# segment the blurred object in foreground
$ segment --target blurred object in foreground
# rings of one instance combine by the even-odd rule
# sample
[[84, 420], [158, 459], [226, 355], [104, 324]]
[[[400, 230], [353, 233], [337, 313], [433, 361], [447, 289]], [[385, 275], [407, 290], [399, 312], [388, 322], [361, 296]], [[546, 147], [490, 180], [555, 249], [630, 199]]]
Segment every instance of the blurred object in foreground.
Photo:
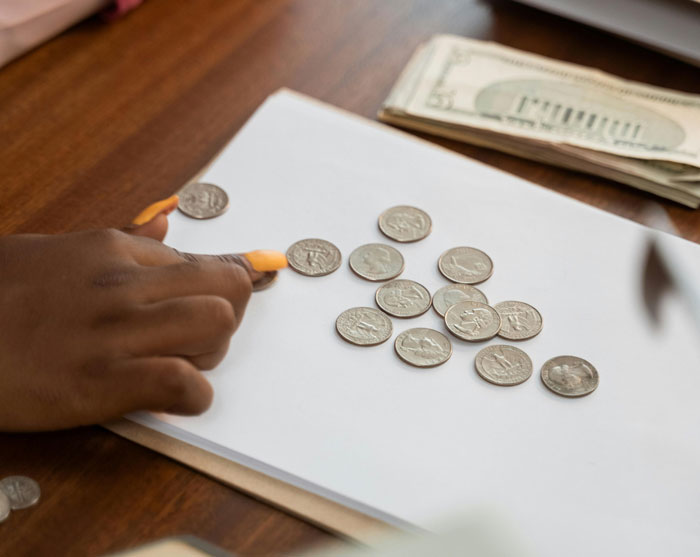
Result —
[[430, 556], [453, 557], [462, 556], [495, 557], [532, 557], [537, 554], [523, 541], [523, 535], [508, 518], [492, 509], [475, 510], [471, 512], [451, 517], [445, 522], [439, 523], [434, 533], [422, 532], [393, 532], [379, 538], [368, 547], [349, 547], [345, 544], [338, 544], [334, 547], [328, 546], [304, 554], [305, 557], [419, 557]]
[[515, 0], [521, 3], [527, 4], [598, 28], [652, 48], [700, 67], [700, 2], [694, 0], [585, 0]]
[[224, 550], [212, 544], [194, 536], [187, 535], [164, 539], [153, 542], [128, 550], [109, 555], [111, 557], [235, 557], [235, 555]]
[[492, 43], [440, 34], [416, 51], [380, 111], [379, 118], [387, 123], [491, 148], [534, 160], [597, 175], [629, 185], [694, 208], [700, 207], [700, 96], [673, 91], [621, 79], [594, 69], [562, 62]]
[[[682, 259], [663, 235], [653, 232], [649, 236], [647, 252], [644, 264], [642, 280], [642, 292], [644, 303], [650, 317], [655, 324], [660, 325], [662, 320], [661, 307], [663, 301], [667, 294], [675, 291], [682, 300], [684, 308], [688, 311], [696, 326], [699, 337], [700, 335], [700, 284], [693, 280]], [[643, 219], [647, 225], [670, 234], [677, 234], [675, 227], [662, 207], [657, 204], [649, 204], [643, 215]]]
[[142, 0], [0, 0], [0, 67], [35, 47], [61, 33], [73, 25], [104, 9], [105, 18], [111, 19], [120, 15], [140, 4]]

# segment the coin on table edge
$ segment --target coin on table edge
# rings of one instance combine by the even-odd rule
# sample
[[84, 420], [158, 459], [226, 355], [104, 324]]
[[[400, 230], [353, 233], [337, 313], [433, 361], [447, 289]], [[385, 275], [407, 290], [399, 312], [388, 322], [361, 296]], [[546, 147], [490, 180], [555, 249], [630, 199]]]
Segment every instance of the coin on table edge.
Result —
[[[442, 275], [453, 282], [463, 284], [477, 284], [486, 281], [493, 274], [493, 263], [490, 257], [484, 252], [475, 248], [462, 246], [449, 249], [440, 256], [438, 262], [438, 268]], [[460, 275], [459, 270], [451, 269], [450, 266], [455, 266], [454, 259], [457, 253], [465, 254], [474, 258], [480, 259], [481, 263], [485, 265], [484, 269], [471, 270], [459, 265], [463, 270]], [[468, 272], [476, 276], [468, 277], [464, 277]], [[450, 257], [454, 261], [449, 261]]]
[[[402, 361], [416, 367], [423, 368], [429, 368], [438, 366], [446, 362], [452, 356], [452, 346], [450, 340], [443, 334], [433, 329], [427, 328], [413, 328], [402, 332], [397, 336], [394, 344], [395, 352]], [[440, 357], [435, 361], [429, 361], [429, 363], [420, 363], [420, 359], [414, 358], [413, 361], [410, 357], [410, 351], [403, 344], [404, 340], [412, 334], [421, 337], [418, 340], [429, 338], [436, 344], [441, 352], [439, 353]]]
[[[501, 323], [500, 317], [494, 308], [484, 303], [472, 301], [464, 301], [456, 304], [449, 308], [445, 314], [444, 318], [445, 324], [449, 331], [458, 338], [471, 342], [479, 342], [488, 340], [496, 336], [500, 329]], [[472, 311], [473, 314], [477, 310], [481, 316], [488, 314], [491, 319], [485, 333], [473, 337], [468, 335], [464, 326], [465, 320], [460, 318], [461, 312]], [[470, 323], [478, 324], [475, 320]]]
[[9, 476], [0, 480], [0, 491], [4, 492], [9, 499], [12, 510], [27, 508], [35, 504], [39, 501], [41, 492], [38, 483], [32, 479], [24, 476]]
[[[387, 316], [377, 309], [368, 307], [356, 307], [343, 311], [336, 320], [336, 330], [342, 338], [352, 344], [359, 346], [375, 346], [381, 344], [389, 339], [393, 333], [393, 326], [391, 321]], [[380, 334], [368, 342], [364, 342], [356, 335], [352, 336], [353, 327], [347, 321], [354, 319], [360, 319], [362, 314], [373, 316], [381, 324], [378, 328]]]
[[[402, 205], [402, 206], [391, 207], [379, 215], [378, 224], [380, 230], [385, 236], [398, 242], [405, 243], [420, 241], [428, 236], [432, 229], [432, 222], [430, 216], [424, 211], [415, 207]], [[410, 234], [402, 233], [401, 229], [395, 230], [392, 227], [392, 220], [397, 218], [399, 213], [409, 214], [414, 220], [414, 222], [419, 222], [421, 226], [412, 228], [417, 234]]]
[[[485, 380], [490, 383], [501, 386], [514, 386], [522, 383], [526, 381], [531, 377], [533, 370], [533, 365], [529, 356], [522, 350], [516, 347], [508, 345], [490, 345], [480, 350], [475, 357], [475, 368], [478, 374]], [[490, 355], [499, 351], [508, 364], [512, 364], [503, 353], [513, 353], [523, 361], [524, 365], [519, 368], [524, 371], [515, 376], [515, 380], [501, 380], [496, 373], [490, 372], [485, 362], [486, 358]]]
[[4, 492], [0, 491], [0, 523], [4, 522], [11, 514], [11, 507], [10, 500]]
[[[375, 300], [379, 308], [391, 316], [401, 318], [412, 318], [424, 314], [430, 308], [432, 300], [430, 293], [423, 285], [414, 281], [405, 279], [397, 279], [384, 284], [378, 288], [375, 294]], [[388, 300], [392, 290], [396, 288], [399, 284], [412, 287], [419, 297], [419, 304], [410, 311], [401, 312], [401, 309], [390, 306]]]
[[[361, 278], [371, 281], [376, 282], [394, 279], [402, 273], [404, 269], [404, 260], [402, 254], [395, 248], [386, 244], [373, 243], [360, 246], [351, 253], [349, 259], [349, 264], [352, 271]], [[374, 252], [382, 255], [383, 262], [374, 260], [368, 263], [366, 258]], [[372, 269], [367, 269], [368, 266], [372, 266]]]
[[[589, 362], [581, 358], [574, 356], [564, 355], [552, 358], [546, 361], [541, 368], [541, 377], [542, 381], [547, 388], [553, 392], [559, 395], [572, 398], [585, 396], [593, 392], [599, 386], [599, 375], [595, 367]], [[583, 371], [583, 377], [578, 373], [569, 375], [577, 378], [578, 384], [574, 386], [588, 384], [583, 388], [579, 388], [576, 390], [564, 388], [552, 378], [552, 374], [562, 375], [562, 365], [577, 365], [581, 368], [587, 368], [590, 373]]]
[[[433, 296], [433, 309], [443, 318], [445, 313], [452, 305], [461, 301], [477, 301], [488, 304], [487, 298], [483, 292], [477, 288], [468, 284], [452, 283], [438, 289]], [[445, 293], [450, 290], [454, 290], [462, 292], [465, 296], [469, 296], [451, 304], [445, 303]]]
[[[179, 199], [178, 208], [181, 212], [189, 217], [197, 219], [208, 219], [218, 217], [228, 210], [229, 200], [227, 193], [220, 187], [214, 184], [202, 182], [194, 182], [185, 186], [179, 193], [180, 201]], [[203, 206], [199, 196], [204, 192], [214, 196], [215, 207]]]
[[[293, 270], [305, 276], [316, 277], [325, 276], [337, 270], [341, 266], [342, 256], [340, 250], [333, 244], [328, 241], [316, 238], [307, 238], [293, 243], [287, 250], [286, 255], [289, 265]], [[318, 252], [326, 249], [325, 261], [321, 261], [319, 266], [315, 269], [313, 264], [305, 264], [300, 258], [302, 254], [298, 254], [297, 250], [305, 250], [307, 255], [313, 251]]]
[[[541, 332], [543, 325], [543, 320], [539, 311], [531, 305], [524, 302], [508, 300], [510, 301], [499, 302], [493, 306], [501, 318], [501, 328], [499, 331], [498, 336], [508, 340], [526, 340], [534, 337]], [[534, 316], [536, 324], [534, 328], [527, 328], [523, 334], [510, 329], [509, 322], [504, 314], [506, 305], [513, 305], [526, 312], [531, 311]]]

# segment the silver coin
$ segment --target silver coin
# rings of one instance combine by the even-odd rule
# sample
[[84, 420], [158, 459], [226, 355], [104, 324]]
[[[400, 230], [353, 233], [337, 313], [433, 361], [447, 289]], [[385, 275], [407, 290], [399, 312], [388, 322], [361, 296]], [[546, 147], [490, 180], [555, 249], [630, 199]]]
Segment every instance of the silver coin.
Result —
[[503, 338], [510, 340], [523, 340], [531, 338], [537, 335], [542, 329], [543, 321], [540, 313], [532, 306], [523, 302], [515, 301], [506, 301], [493, 305], [501, 318], [501, 327], [498, 335]]
[[341, 263], [342, 258], [340, 250], [333, 244], [325, 240], [319, 239], [305, 239], [292, 244], [287, 251], [286, 255], [291, 268], [301, 274], [314, 277], [323, 276], [330, 274], [339, 268]]
[[197, 219], [207, 219], [217, 217], [224, 213], [228, 209], [229, 201], [227, 193], [221, 188], [213, 184], [198, 182], [187, 184], [179, 193], [180, 198], [178, 208], [181, 212], [190, 217]]
[[0, 491], [0, 523], [4, 522], [9, 516], [11, 512], [11, 507], [10, 500], [4, 492]]
[[266, 271], [262, 277], [253, 283], [252, 288], [252, 292], [257, 292], [265, 290], [273, 286], [277, 282], [278, 276], [278, 271]]
[[11, 509], [21, 509], [29, 507], [37, 503], [40, 498], [40, 489], [38, 483], [32, 479], [24, 476], [11, 476], [0, 480], [0, 490], [9, 498]]
[[381, 286], [376, 292], [375, 299], [378, 306], [385, 312], [391, 316], [405, 318], [415, 317], [424, 313], [430, 308], [431, 302], [431, 296], [429, 292], [425, 287], [418, 283], [410, 280], [402, 280], [401, 279], [391, 281]]
[[578, 357], [565, 355], [556, 357], [549, 360], [541, 367], [541, 378], [546, 387], [558, 395], [569, 397], [579, 397], [591, 394], [599, 385], [599, 375], [594, 366], [587, 361]]
[[395, 350], [400, 359], [409, 364], [420, 368], [434, 367], [442, 364], [448, 360], [452, 353], [452, 347], [448, 338], [441, 333], [435, 330], [427, 328], [414, 328], [405, 331], [398, 335], [395, 341]]
[[349, 260], [350, 267], [355, 274], [367, 280], [374, 281], [382, 281], [392, 279], [400, 275], [404, 268], [404, 259], [400, 252], [391, 246], [383, 244], [366, 244], [355, 249], [351, 254]]
[[500, 318], [495, 309], [484, 303], [472, 301], [464, 301], [454, 305], [447, 310], [444, 317], [445, 323], [449, 331], [460, 339], [474, 342], [487, 340], [493, 338], [499, 331], [501, 324]]
[[449, 284], [437, 290], [433, 296], [433, 307], [440, 316], [444, 317], [446, 311], [453, 305], [462, 301], [477, 301], [487, 304], [488, 301], [485, 295], [478, 289], [472, 286], [464, 284]]
[[467, 247], [456, 247], [447, 251], [440, 256], [438, 263], [438, 267], [441, 273], [448, 279], [456, 283], [469, 284], [475, 284], [480, 283], [486, 280], [492, 275], [493, 269], [493, 265], [492, 261], [487, 254], [482, 251], [475, 248]]
[[336, 321], [336, 329], [338, 333], [342, 338], [351, 343], [360, 346], [371, 346], [381, 344], [390, 338], [393, 332], [391, 320], [379, 310], [367, 307], [356, 307], [347, 310], [340, 314]]
[[431, 220], [428, 214], [417, 208], [409, 206], [397, 206], [384, 211], [379, 217], [378, 224], [380, 229], [383, 234], [392, 239], [399, 242], [413, 242], [421, 240], [428, 236], [431, 232], [432, 224]]
[[475, 360], [475, 368], [479, 375], [488, 382], [503, 386], [510, 386], [522, 383], [532, 376], [533, 366], [532, 361], [526, 353], [518, 348], [507, 345], [492, 345], [484, 348], [477, 353]]

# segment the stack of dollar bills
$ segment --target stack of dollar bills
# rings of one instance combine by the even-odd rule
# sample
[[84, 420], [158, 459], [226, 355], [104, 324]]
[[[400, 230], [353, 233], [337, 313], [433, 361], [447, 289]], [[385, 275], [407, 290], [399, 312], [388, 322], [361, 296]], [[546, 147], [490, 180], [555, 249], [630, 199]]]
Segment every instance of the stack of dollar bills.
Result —
[[621, 79], [594, 69], [562, 62], [492, 43], [446, 35], [434, 37], [416, 51], [380, 111], [379, 118], [388, 123], [499, 150], [534, 160], [597, 175], [623, 183], [694, 208], [700, 207], [700, 96], [679, 92]]

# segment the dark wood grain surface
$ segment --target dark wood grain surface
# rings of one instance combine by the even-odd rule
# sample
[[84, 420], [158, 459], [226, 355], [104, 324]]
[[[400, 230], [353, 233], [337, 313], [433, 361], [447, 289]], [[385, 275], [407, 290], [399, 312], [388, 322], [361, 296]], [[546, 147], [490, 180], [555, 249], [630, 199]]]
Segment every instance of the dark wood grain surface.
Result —
[[[174, 192], [221, 148], [268, 95], [284, 85], [372, 119], [415, 47], [434, 33], [445, 32], [491, 40], [560, 59], [596, 67], [624, 77], [700, 94], [700, 70], [595, 30], [511, 3], [462, 0], [148, 0], [143, 7], [113, 25], [88, 20], [0, 71], [0, 234], [27, 232], [54, 233], [94, 227], [121, 226], [129, 222], [143, 207]], [[96, 427], [65, 432], [30, 435], [0, 434], [0, 476], [25, 473], [40, 482], [44, 496], [38, 507], [14, 513], [0, 528], [0, 555], [94, 555], [127, 548], [161, 537], [189, 532], [243, 555], [298, 553], [301, 548], [335, 539], [327, 533]], [[436, 139], [442, 145], [618, 215], [639, 221], [644, 206], [652, 199], [664, 207], [683, 237], [700, 243], [700, 213], [605, 180], [553, 168], [476, 147]]]

